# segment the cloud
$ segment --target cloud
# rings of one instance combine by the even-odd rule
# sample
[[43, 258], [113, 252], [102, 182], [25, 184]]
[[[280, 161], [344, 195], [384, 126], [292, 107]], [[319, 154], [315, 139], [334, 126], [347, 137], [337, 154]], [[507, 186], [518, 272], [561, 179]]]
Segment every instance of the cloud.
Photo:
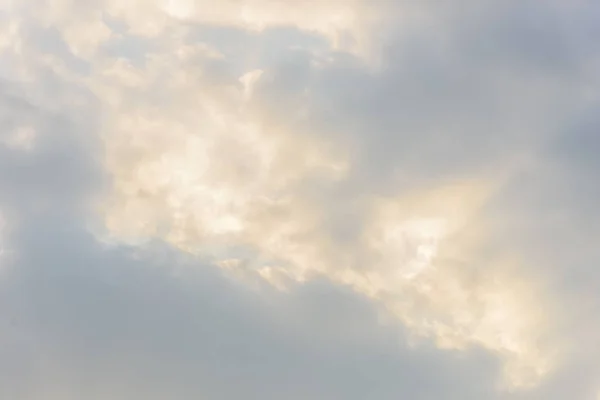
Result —
[[[185, 258], [168, 248], [153, 246], [151, 257], [136, 257], [133, 248], [104, 248], [85, 232], [63, 228], [49, 215], [42, 229], [34, 223], [15, 232], [21, 262], [1, 284], [2, 310], [10, 325], [2, 328], [3, 353], [0, 370], [1, 393], [7, 397], [42, 398], [162, 398], [171, 394], [185, 399], [203, 396], [210, 398], [269, 397], [304, 398], [308, 396], [357, 399], [369, 395], [392, 399], [403, 393], [418, 398], [438, 397], [447, 389], [460, 398], [477, 398], [482, 395], [494, 396], [485, 384], [492, 375], [482, 376], [481, 370], [494, 371], [495, 365], [489, 358], [474, 351], [467, 355], [441, 354], [429, 348], [416, 352], [398, 346], [403, 333], [394, 327], [377, 328], [375, 309], [364, 299], [358, 298], [350, 291], [322, 282], [297, 287], [288, 294], [282, 294], [265, 287], [259, 293], [226, 278], [213, 267]], [[473, 376], [481, 376], [475, 384], [466, 384]], [[465, 368], [452, 372], [451, 365], [461, 365]]]
[[[221, 398], [257, 397], [376, 398], [585, 398], [598, 387], [593, 338], [598, 331], [595, 264], [596, 204], [595, 120], [586, 116], [597, 104], [593, 7], [590, 2], [562, 3], [463, 1], [464, 12], [430, 0], [416, 6], [386, 1], [333, 1], [295, 9], [279, 1], [228, 2], [210, 8], [202, 2], [33, 1], [5, 5], [2, 36], [0, 170], [0, 207], [10, 223], [10, 244], [16, 248], [0, 292], [10, 313], [26, 321], [7, 329], [3, 340], [16, 350], [6, 357], [21, 366], [6, 381], [8, 396], [116, 397], [167, 396]], [[584, 364], [587, 372], [577, 379], [574, 372]]]
[[[370, 395], [394, 399], [399, 393], [426, 398], [448, 390], [463, 398], [492, 394], [486, 383], [494, 374], [482, 376], [477, 385], [458, 385], [484, 370], [495, 371], [495, 361], [474, 350], [467, 355], [444, 354], [425, 348], [419, 354], [402, 346], [403, 332], [399, 326], [378, 327], [378, 314], [370, 303], [352, 292], [323, 281], [298, 286], [283, 294], [263, 284], [259, 290], [235, 282], [215, 267], [155, 241], [140, 249], [100, 242], [89, 231], [80, 211], [94, 191], [86, 182], [102, 185], [95, 172], [96, 158], [77, 145], [71, 150], [89, 157], [67, 157], [60, 139], [62, 133], [73, 139], [71, 131], [49, 130], [58, 125], [46, 124], [42, 133], [56, 139], [36, 148], [34, 155], [7, 148], [3, 172], [32, 182], [28, 193], [2, 180], [2, 199], [15, 223], [9, 232], [11, 247], [9, 262], [0, 282], [1, 325], [0, 394], [7, 398], [46, 399], [107, 398], [162, 398], [175, 395], [181, 398], [287, 397], [358, 398]], [[73, 170], [83, 175], [81, 180], [65, 181], [62, 196], [49, 196], [42, 180]], [[46, 109], [28, 107], [28, 118], [47, 118]], [[62, 153], [65, 163], [32, 163]], [[46, 200], [49, 204], [41, 209], [23, 195]], [[438, 382], [434, 385], [414, 385], [415, 381]], [[434, 376], [429, 371], [434, 365], [440, 373]], [[451, 370], [457, 363], [466, 369]], [[27, 161], [28, 171], [21, 167]]]
[[[280, 287], [287, 280], [306, 281], [319, 274], [371, 296], [417, 332], [434, 338], [443, 346], [483, 345], [506, 359], [508, 380], [517, 386], [534, 384], [551, 369], [552, 345], [542, 345], [546, 322], [539, 310], [544, 307], [544, 295], [530, 296], [536, 289], [502, 261], [480, 259], [475, 254], [488, 244], [482, 239], [462, 252], [459, 236], [486, 235], [476, 212], [494, 192], [476, 194], [482, 204], [469, 204], [471, 180], [482, 187], [500, 185], [512, 171], [503, 171], [508, 162], [518, 166], [533, 144], [544, 141], [548, 110], [559, 110], [573, 89], [556, 79], [527, 83], [528, 73], [516, 64], [480, 72], [470, 42], [440, 48], [441, 54], [429, 54], [398, 63], [394, 68], [375, 75], [362, 66], [322, 60], [306, 51], [290, 51], [290, 60], [252, 75], [230, 76], [199, 75], [187, 66], [211, 64], [203, 49], [188, 48], [184, 56], [157, 56], [143, 69], [130, 69], [136, 73], [135, 99], [152, 97], [151, 90], [171, 99], [169, 112], [153, 113], [154, 103], [145, 110], [137, 100], [135, 113], [142, 114], [132, 122], [134, 111], [116, 121], [118, 139], [109, 141], [109, 166], [116, 178], [116, 195], [108, 211], [108, 227], [121, 236], [148, 237], [158, 235], [182, 249], [211, 253], [219, 263], [231, 259], [228, 249], [247, 254], [226, 265], [254, 269]], [[438, 200], [438, 191], [414, 188], [415, 183], [434, 180], [426, 185], [442, 186], [451, 178], [459, 181], [449, 198], [460, 199], [460, 204], [413, 208], [405, 202], [424, 204]], [[342, 212], [359, 231], [343, 243], [334, 238], [336, 214]], [[380, 175], [383, 169], [411, 175], [403, 177], [392, 174], [380, 178], [387, 191], [380, 202], [380, 188], [365, 183], [362, 174]], [[434, 254], [438, 249], [424, 247], [428, 240], [444, 242], [426, 235], [449, 236], [442, 245], [456, 253], [445, 259]], [[406, 278], [415, 272], [395, 273], [404, 264], [406, 269], [436, 267], [421, 282]], [[448, 233], [422, 233], [402, 226], [450, 225]], [[469, 264], [483, 263], [494, 272], [472, 281]], [[455, 65], [434, 65], [450, 48], [458, 55]], [[443, 136], [456, 137], [460, 134], [470, 147], [453, 146]], [[361, 124], [356, 132], [338, 131], [347, 127], [342, 118]], [[393, 112], [393, 107], [401, 108], [412, 95], [411, 113]], [[160, 73], [170, 77], [166, 87], [156, 80], [145, 84]], [[403, 230], [407, 240], [390, 237], [389, 230]], [[449, 289], [424, 294], [422, 286], [443, 288], [446, 283]], [[473, 168], [485, 161], [489, 170], [473, 175]], [[449, 103], [449, 97], [461, 87], [465, 95]], [[390, 188], [404, 177], [406, 187], [390, 192]], [[442, 85], [423, 86], [424, 78], [437, 79]], [[513, 91], [519, 84], [527, 86], [516, 101]], [[473, 311], [469, 299], [484, 292]], [[457, 31], [447, 40], [463, 40], [463, 30]], [[529, 117], [523, 121], [517, 110], [527, 108]], [[516, 259], [518, 255], [505, 253], [497, 258]], [[471, 68], [481, 77], [466, 79]], [[115, 95], [115, 104], [132, 103]], [[462, 258], [460, 268], [453, 267], [455, 257]], [[429, 68], [430, 76], [420, 76], [423, 67]], [[422, 38], [437, 45], [437, 36]], [[512, 285], [516, 291], [493, 288]], [[247, 76], [255, 77], [250, 92]], [[369, 107], [379, 101], [384, 110]], [[499, 141], [507, 141], [507, 148], [498, 147]], [[478, 314], [499, 316], [487, 320]], [[328, 109], [320, 102], [334, 101]], [[406, 47], [401, 41], [394, 52]], [[398, 94], [388, 91], [397, 84]], [[329, 109], [326, 119], [318, 114]]]

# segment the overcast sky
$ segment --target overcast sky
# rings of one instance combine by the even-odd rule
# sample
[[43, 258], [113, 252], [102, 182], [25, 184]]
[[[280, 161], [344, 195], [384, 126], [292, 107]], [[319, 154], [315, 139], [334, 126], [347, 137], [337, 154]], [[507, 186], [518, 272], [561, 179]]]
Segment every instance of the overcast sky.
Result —
[[441, 400], [598, 400], [600, 391], [600, 2], [585, 0], [0, 0], [0, 398], [8, 400]]

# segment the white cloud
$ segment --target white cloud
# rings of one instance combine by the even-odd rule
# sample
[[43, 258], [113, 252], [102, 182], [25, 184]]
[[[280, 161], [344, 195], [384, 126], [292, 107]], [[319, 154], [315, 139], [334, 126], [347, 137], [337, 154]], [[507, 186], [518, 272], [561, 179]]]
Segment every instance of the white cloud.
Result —
[[[544, 396], [555, 385], [576, 397], [591, 385], [587, 374], [577, 390], [562, 377], [590, 356], [580, 349], [594, 340], [578, 331], [580, 327], [596, 333], [599, 325], [591, 310], [598, 296], [586, 300], [566, 284], [556, 284], [576, 255], [560, 248], [548, 232], [563, 239], [565, 247], [580, 249], [589, 240], [571, 232], [598, 234], [594, 214], [580, 212], [583, 188], [591, 188], [591, 199], [600, 198], [592, 182], [599, 171], [590, 153], [597, 144], [589, 134], [574, 135], [587, 146], [575, 145], [563, 131], [596, 101], [592, 88], [598, 83], [586, 1], [568, 9], [558, 3], [545, 7], [533, 2], [462, 2], [465, 13], [431, 0], [412, 5], [383, 1], [311, 1], [297, 8], [284, 1], [98, 1], [31, 1], [7, 4], [0, 36], [2, 92], [0, 167], [0, 199], [21, 220], [16, 242], [33, 254], [5, 288], [9, 300], [16, 301], [10, 285], [36, 286], [28, 271], [40, 273], [43, 260], [34, 254], [57, 255], [44, 250], [52, 237], [37, 233], [36, 227], [63, 221], [81, 236], [81, 227], [100, 217], [97, 239], [108, 240], [114, 248], [98, 250], [92, 238], [73, 237], [61, 230], [66, 263], [118, 263], [107, 274], [134, 273], [133, 281], [125, 280], [119, 305], [104, 305], [113, 312], [135, 298], [136, 282], [152, 279], [139, 298], [174, 314], [202, 303], [183, 296], [185, 280], [167, 286], [169, 266], [208, 270], [208, 264], [243, 281], [229, 283], [223, 302], [250, 284], [265, 303], [255, 309], [276, 314], [257, 323], [258, 331], [285, 324], [285, 333], [263, 335], [287, 343], [272, 350], [274, 359], [307, 338], [344, 342], [365, 329], [340, 318], [347, 331], [300, 317], [311, 296], [293, 298], [325, 277], [329, 290], [348, 290], [346, 295], [382, 313], [419, 345], [412, 354], [425, 357], [429, 345], [439, 359], [480, 351], [502, 365], [498, 377], [488, 368], [484, 386], [466, 394], [452, 385], [456, 398], [512, 397], [511, 391], [496, 391], [489, 382], [499, 377], [505, 389], [520, 389], [525, 398]], [[42, 323], [40, 343], [59, 346], [65, 353], [47, 356], [65, 366], [51, 391], [71, 396], [76, 368], [63, 360], [71, 346], [52, 323]], [[173, 246], [158, 276], [132, 265], [120, 252], [124, 242], [141, 249], [141, 265], [149, 264], [147, 243]], [[43, 275], [51, 287], [40, 288], [41, 303], [55, 298], [75, 272], [89, 285], [101, 270], [57, 269], [63, 276]], [[54, 319], [80, 312], [69, 307], [90, 294], [74, 291], [49, 309]], [[574, 268], [576, 287], [594, 294], [596, 277], [585, 267]], [[329, 390], [319, 383], [307, 388], [307, 397], [338, 398], [344, 387]], [[66, 334], [81, 339], [94, 330], [66, 316]], [[201, 335], [196, 318], [184, 312], [172, 323]], [[364, 346], [378, 348], [380, 341], [369, 336], [387, 330], [369, 319]], [[353, 346], [339, 345], [329, 356], [337, 369]], [[578, 263], [593, 266], [598, 256], [587, 243]], [[196, 358], [189, 366], [228, 380], [229, 372], [216, 373]], [[160, 289], [179, 300], [177, 304], [151, 302]], [[266, 378], [258, 378], [261, 397], [293, 395], [265, 389]], [[216, 383], [211, 392], [214, 398], [239, 398]], [[92, 321], [109, 330], [120, 321], [95, 315]], [[142, 347], [129, 365], [141, 365], [153, 346]], [[242, 325], [241, 301], [225, 313]], [[115, 381], [108, 378], [98, 390], [110, 393]], [[139, 397], [149, 387], [121, 391]], [[396, 388], [381, 399], [408, 395]], [[582, 309], [574, 316], [560, 303]], [[143, 337], [144, 321], [133, 330]], [[410, 389], [427, 397], [425, 387]], [[39, 322], [30, 309], [22, 313]], [[174, 361], [187, 365], [181, 353]], [[180, 263], [191, 254], [197, 261]], [[92, 196], [96, 214], [89, 215]], [[329, 362], [314, 356], [310, 363]], [[203, 286], [193, 280], [192, 291]], [[32, 391], [25, 398], [40, 398]]]
[[385, 4], [379, 1], [371, 2], [360, 0], [332, 0], [326, 2], [311, 0], [293, 5], [285, 1], [269, 0], [237, 1], [225, 0], [216, 5], [207, 1], [173, 0], [163, 1], [162, 8], [169, 14], [175, 17], [204, 23], [238, 27], [259, 31], [273, 27], [289, 26], [323, 35], [328, 38], [335, 48], [353, 51], [359, 54], [367, 52], [371, 33], [377, 24], [384, 21], [385, 13], [380, 6]]
[[[352, 159], [351, 149], [344, 141], [302, 130], [304, 92], [298, 92], [300, 108], [285, 111], [300, 122], [282, 121], [233, 76], [215, 85], [213, 76], [202, 75], [202, 53], [187, 52], [185, 56], [156, 56], [144, 71], [124, 64], [98, 76], [121, 77], [126, 70], [130, 77], [94, 82], [97, 95], [104, 96], [112, 117], [106, 128], [107, 168], [113, 176], [115, 190], [105, 209], [109, 232], [123, 238], [151, 238], [157, 236], [182, 249], [211, 257], [218, 263], [226, 262], [234, 249], [244, 249], [248, 256], [232, 265], [252, 269], [279, 288], [286, 281], [306, 281], [323, 274], [338, 283], [351, 286], [376, 301], [417, 334], [433, 338], [441, 347], [460, 348], [470, 345], [483, 346], [505, 360], [509, 385], [533, 386], [551, 369], [554, 356], [552, 348], [540, 343], [547, 324], [539, 310], [544, 307], [543, 296], [535, 297], [533, 285], [518, 276], [519, 272], [475, 256], [486, 243], [484, 227], [480, 226], [478, 210], [492, 193], [486, 187], [497, 183], [493, 180], [472, 184], [468, 182], [430, 191], [410, 191], [379, 199], [375, 194], [361, 193], [359, 206], [349, 218], [364, 225], [364, 232], [350, 243], [339, 243], [331, 236], [330, 213], [335, 213], [337, 198], [332, 189], [348, 182]], [[351, 206], [361, 187], [356, 187], [345, 200]], [[254, 87], [269, 77], [263, 74], [254, 76]], [[152, 93], [160, 92], [163, 98], [152, 100]], [[468, 265], [484, 262], [479, 268]], [[452, 264], [461, 259], [459, 268]], [[251, 81], [246, 74], [241, 81]]]

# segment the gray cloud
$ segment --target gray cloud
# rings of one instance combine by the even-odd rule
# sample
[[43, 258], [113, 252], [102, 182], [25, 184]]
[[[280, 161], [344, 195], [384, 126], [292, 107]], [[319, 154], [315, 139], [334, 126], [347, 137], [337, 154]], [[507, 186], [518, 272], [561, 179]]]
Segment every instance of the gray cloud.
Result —
[[47, 215], [13, 233], [13, 242], [19, 255], [0, 285], [3, 321], [3, 356], [0, 364], [2, 395], [12, 398], [36, 399], [57, 396], [64, 398], [161, 398], [173, 396], [184, 399], [202, 397], [217, 399], [285, 397], [291, 399], [311, 397], [360, 399], [370, 396], [385, 399], [405, 395], [415, 399], [445, 398], [492, 398], [491, 380], [495, 366], [493, 361], [481, 353], [445, 354], [426, 346], [411, 351], [402, 345], [402, 334], [398, 327], [378, 328], [376, 314], [372, 306], [349, 291], [322, 281], [298, 288], [288, 295], [268, 290], [260, 294], [233, 283], [213, 268], [182, 257], [157, 244], [151, 258], [136, 259], [132, 248], [106, 250], [87, 233], [61, 219]]
[[[600, 389], [596, 336], [600, 330], [597, 263], [598, 140], [595, 23], [598, 8], [588, 0], [569, 6], [555, 2], [462, 2], [464, 10], [426, 1], [402, 24], [402, 15], [414, 11], [393, 2], [330, 2], [331, 13], [292, 15], [257, 1], [254, 14], [241, 18], [230, 2], [208, 14], [169, 17], [154, 3], [118, 7], [111, 1], [51, 9], [46, 1], [29, 1], [26, 7], [7, 8], [6, 19], [21, 15], [19, 27], [1, 30], [0, 147], [0, 211], [6, 220], [0, 281], [0, 397], [28, 400], [45, 398], [376, 399], [589, 399]], [[404, 226], [411, 216], [435, 215], [453, 209], [449, 224], [458, 226], [441, 245], [434, 266], [412, 285], [394, 275], [417, 254], [431, 252], [418, 225], [407, 244], [393, 236], [393, 224]], [[227, 270], [211, 250], [221, 256], [249, 255], [238, 270]], [[534, 376], [529, 385], [506, 391], [506, 377]], [[238, 79], [256, 68], [263, 72], [251, 89]], [[130, 236], [104, 222], [107, 215], [134, 232]], [[94, 208], [108, 197], [122, 213]], [[276, 207], [264, 204], [262, 196], [290, 198]], [[210, 232], [239, 223], [244, 234]], [[445, 191], [448, 182], [466, 183], [463, 189]], [[546, 371], [545, 356], [555, 350], [558, 355]], [[328, 21], [335, 11], [353, 18]], [[271, 262], [273, 270], [251, 269]], [[275, 289], [284, 280], [288, 291]], [[224, 207], [216, 193], [230, 201]], [[105, 16], [93, 13], [105, 6]]]
[[[369, 396], [391, 399], [403, 394], [428, 400], [449, 392], [461, 399], [489, 397], [495, 362], [483, 353], [473, 351], [468, 354], [444, 354], [425, 344], [415, 351], [404, 347], [401, 326], [378, 327], [377, 310], [363, 298], [325, 281], [296, 287], [291, 294], [280, 293], [265, 285], [260, 293], [233, 281], [211, 266], [185, 256], [159, 242], [148, 245], [149, 254], [127, 247], [106, 247], [86, 230], [87, 223], [79, 211], [102, 182], [97, 171], [98, 153], [78, 140], [76, 123], [66, 115], [56, 116], [22, 98], [4, 94], [5, 134], [24, 123], [33, 124], [39, 136], [31, 153], [3, 149], [2, 205], [19, 224], [10, 229], [10, 249], [0, 281], [1, 327], [0, 395], [15, 399], [77, 398], [103, 399], [162, 398], [174, 396], [183, 399], [285, 398], [360, 399]], [[43, 201], [46, 207], [37, 207], [37, 201]]]

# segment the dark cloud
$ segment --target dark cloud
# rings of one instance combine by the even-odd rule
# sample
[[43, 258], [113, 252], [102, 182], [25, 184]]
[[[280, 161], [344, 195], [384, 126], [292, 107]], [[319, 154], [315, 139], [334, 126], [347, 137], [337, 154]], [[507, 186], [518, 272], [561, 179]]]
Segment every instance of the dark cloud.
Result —
[[29, 225], [23, 225], [13, 236], [15, 259], [0, 283], [3, 352], [0, 370], [11, 372], [0, 375], [3, 396], [28, 399], [46, 398], [55, 394], [67, 398], [161, 398], [174, 396], [182, 399], [204, 397], [212, 399], [263, 398], [302, 399], [308, 397], [325, 399], [374, 397], [384, 399], [408, 396], [415, 399], [452, 398], [491, 398], [496, 364], [482, 353], [443, 353], [427, 345], [411, 350], [404, 347], [403, 333], [396, 327], [379, 327], [373, 307], [349, 291], [322, 282], [295, 289], [288, 295], [270, 290], [255, 292], [226, 278], [214, 267], [189, 260], [157, 244], [149, 257], [136, 258], [133, 249], [121, 248], [106, 249], [78, 227], [48, 215]]
[[79, 114], [74, 118], [70, 111], [57, 112], [36, 103], [24, 95], [23, 87], [3, 85], [0, 95], [0, 123], [2, 127], [1, 137], [6, 140], [17, 133], [19, 129], [29, 129], [33, 134], [31, 150], [22, 150], [0, 145], [0, 203], [7, 213], [19, 211], [21, 218], [30, 218], [39, 211], [45, 209], [61, 210], [70, 215], [84, 210], [77, 209], [83, 204], [81, 196], [89, 196], [100, 188], [103, 178], [101, 170], [101, 149], [98, 145], [98, 126], [93, 116], [87, 110], [79, 110]]
[[293, 121], [300, 132], [324, 132], [350, 140], [354, 145], [357, 158], [354, 173], [361, 181], [360, 187], [376, 184], [383, 191], [395, 177], [397, 183], [447, 180], [511, 169], [521, 156], [537, 152], [556, 134], [555, 127], [587, 106], [585, 93], [590, 83], [586, 65], [597, 46], [587, 38], [595, 26], [582, 10], [575, 14], [555, 5], [540, 6], [538, 2], [485, 2], [477, 6], [468, 2], [465, 13], [443, 7], [431, 12], [434, 23], [429, 29], [398, 29], [397, 35], [388, 42], [384, 52], [381, 71], [375, 72], [358, 59], [340, 54], [324, 67], [314, 63], [319, 57], [309, 52], [288, 51], [287, 57], [265, 75], [259, 94], [269, 109], [277, 109], [280, 120]]

